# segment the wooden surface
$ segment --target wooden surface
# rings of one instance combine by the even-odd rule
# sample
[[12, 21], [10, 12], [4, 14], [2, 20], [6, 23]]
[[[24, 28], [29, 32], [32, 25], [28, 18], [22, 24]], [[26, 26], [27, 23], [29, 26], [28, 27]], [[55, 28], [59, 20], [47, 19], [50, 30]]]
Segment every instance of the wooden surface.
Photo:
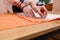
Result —
[[33, 25], [30, 26], [17, 28], [5, 30], [4, 31], [0, 31], [0, 40], [17, 40], [15, 39], [25, 40], [26, 38], [26, 40], [34, 37], [42, 35], [55, 30], [60, 29], [60, 21], [55, 21], [51, 22], [45, 23]]
[[27, 40], [31, 38], [39, 36], [50, 32], [55, 30], [60, 29], [60, 21], [55, 21], [51, 22], [45, 23], [40, 24], [32, 25], [24, 27], [16, 28], [6, 30], [2, 31], [0, 31], [0, 40], [19, 40], [17, 39], [22, 40]]

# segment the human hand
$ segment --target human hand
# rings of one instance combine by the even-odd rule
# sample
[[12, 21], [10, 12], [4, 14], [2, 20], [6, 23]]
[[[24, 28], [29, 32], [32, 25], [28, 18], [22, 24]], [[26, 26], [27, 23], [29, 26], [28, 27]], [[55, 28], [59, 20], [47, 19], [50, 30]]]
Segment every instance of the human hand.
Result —
[[46, 18], [47, 14], [47, 8], [46, 10], [45, 6], [35, 6], [37, 5], [33, 6], [33, 10], [38, 13], [41, 17], [42, 18]]
[[32, 9], [27, 6], [23, 8], [23, 11], [27, 17], [31, 17], [35, 18], [34, 11], [33, 13]]
[[46, 18], [48, 10], [47, 12], [47, 9], [44, 7], [46, 6], [39, 6], [37, 7], [41, 10], [39, 10], [42, 14], [44, 19], [45, 18]]

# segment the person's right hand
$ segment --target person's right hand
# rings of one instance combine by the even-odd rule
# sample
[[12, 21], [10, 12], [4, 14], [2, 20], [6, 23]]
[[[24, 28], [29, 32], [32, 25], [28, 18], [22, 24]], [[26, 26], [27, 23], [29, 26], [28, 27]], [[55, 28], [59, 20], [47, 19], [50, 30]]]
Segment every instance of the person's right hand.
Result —
[[27, 6], [23, 8], [23, 11], [27, 17], [31, 17], [35, 18], [34, 11], [33, 13], [32, 9]]
[[29, 4], [34, 11], [40, 15], [40, 18], [46, 18], [47, 14], [47, 8], [46, 10], [45, 6], [37, 6], [36, 3], [37, 2], [31, 1]]
[[41, 18], [46, 18], [47, 14], [47, 8], [46, 10], [45, 6], [33, 6], [33, 10], [39, 14]]

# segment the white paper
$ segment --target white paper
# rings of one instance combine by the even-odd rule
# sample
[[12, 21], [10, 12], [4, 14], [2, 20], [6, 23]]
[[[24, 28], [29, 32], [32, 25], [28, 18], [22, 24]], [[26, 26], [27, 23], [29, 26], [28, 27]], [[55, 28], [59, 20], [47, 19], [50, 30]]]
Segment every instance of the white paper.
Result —
[[47, 19], [51, 20], [56, 18], [60, 18], [60, 15], [56, 14], [48, 14], [46, 18]]
[[[60, 15], [58, 14], [54, 14], [48, 13], [46, 19], [52, 20], [53, 19], [60, 18]], [[38, 13], [35, 13], [36, 17], [40, 17]]]

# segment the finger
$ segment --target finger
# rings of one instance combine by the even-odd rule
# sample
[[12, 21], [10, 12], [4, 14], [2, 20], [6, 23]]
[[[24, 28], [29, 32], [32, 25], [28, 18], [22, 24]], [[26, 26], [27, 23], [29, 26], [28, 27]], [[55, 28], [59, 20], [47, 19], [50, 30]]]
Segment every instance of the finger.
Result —
[[28, 17], [32, 17], [32, 13], [30, 9], [27, 11], [27, 13]]
[[26, 11], [24, 11], [25, 15], [28, 17], [30, 17], [29, 13]]
[[43, 6], [44, 12], [45, 13], [43, 13], [46, 19], [46, 17], [48, 12], [46, 8], [44, 7]]
[[41, 16], [39, 17], [43, 18], [43, 13], [39, 10], [41, 9], [39, 5], [36, 9], [36, 12]]
[[30, 13], [33, 18], [37, 18], [36, 17], [33, 11], [32, 10], [31, 8]]
[[40, 9], [41, 13], [42, 12], [44, 16], [45, 19], [47, 15], [47, 9], [43, 6], [41, 6]]
[[44, 18], [48, 17], [47, 16], [47, 12], [44, 12]]
[[42, 19], [44, 15], [43, 16], [43, 12], [42, 14], [39, 10], [38, 13]]

